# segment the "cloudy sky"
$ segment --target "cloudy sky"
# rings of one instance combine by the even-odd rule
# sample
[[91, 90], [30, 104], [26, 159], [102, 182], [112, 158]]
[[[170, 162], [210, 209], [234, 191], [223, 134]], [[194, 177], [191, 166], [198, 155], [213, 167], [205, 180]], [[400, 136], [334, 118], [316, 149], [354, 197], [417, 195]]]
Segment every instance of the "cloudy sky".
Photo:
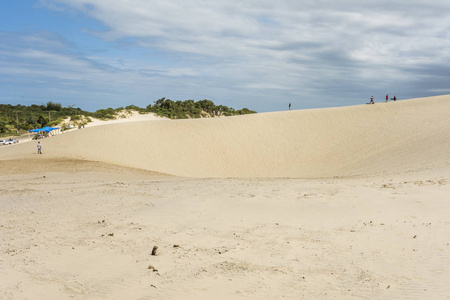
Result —
[[388, 94], [403, 99], [450, 93], [450, 1], [444, 0], [354, 0], [246, 0], [189, 0], [0, 0], [0, 103], [31, 105], [52, 101], [92, 111], [102, 108], [126, 106], [132, 104], [143, 107], [162, 97], [178, 100], [196, 100], [209, 99], [218, 104], [239, 108], [246, 107], [261, 112], [286, 110], [291, 102], [294, 109], [301, 109], [351, 105], [365, 103], [373, 95], [379, 102]]

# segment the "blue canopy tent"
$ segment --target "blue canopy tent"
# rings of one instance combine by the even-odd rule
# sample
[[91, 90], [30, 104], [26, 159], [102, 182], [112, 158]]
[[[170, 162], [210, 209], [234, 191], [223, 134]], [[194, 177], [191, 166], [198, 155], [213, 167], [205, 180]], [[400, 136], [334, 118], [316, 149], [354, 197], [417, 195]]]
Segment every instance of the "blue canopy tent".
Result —
[[44, 128], [40, 128], [29, 130], [29, 133], [33, 132], [34, 133], [44, 132], [48, 133], [54, 130], [57, 130], [61, 128], [59, 127], [42, 127]]
[[60, 127], [44, 127], [42, 128], [41, 128], [29, 130], [29, 132], [47, 132], [47, 133], [54, 130], [60, 129]]

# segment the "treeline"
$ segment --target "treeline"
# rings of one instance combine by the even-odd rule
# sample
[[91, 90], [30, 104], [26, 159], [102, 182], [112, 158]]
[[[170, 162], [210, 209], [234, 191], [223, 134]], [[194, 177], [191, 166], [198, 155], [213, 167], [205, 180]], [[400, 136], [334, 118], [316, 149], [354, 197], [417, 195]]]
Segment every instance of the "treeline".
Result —
[[95, 112], [89, 112], [71, 106], [67, 107], [63, 107], [60, 103], [48, 102], [44, 105], [31, 105], [31, 106], [0, 104], [0, 135], [3, 136], [26, 132], [31, 129], [47, 126], [57, 126], [65, 120], [69, 119], [70, 122], [83, 125], [90, 121], [90, 117], [106, 120], [116, 118], [120, 112], [127, 111], [137, 111], [142, 114], [153, 112], [159, 116], [175, 119], [198, 118], [216, 115], [229, 116], [255, 113], [257, 112], [245, 108], [238, 110], [221, 105], [216, 105], [210, 100], [204, 100], [196, 101], [192, 100], [178, 101], [174, 101], [165, 98], [161, 98], [144, 108], [133, 105], [125, 107], [100, 109]]
[[27, 132], [31, 129], [44, 127], [45, 126], [57, 126], [66, 118], [79, 115], [89, 115], [90, 113], [79, 108], [69, 107], [64, 107], [59, 103], [49, 102], [45, 105], [32, 105], [30, 106], [18, 105], [0, 104], [0, 135], [3, 136]]

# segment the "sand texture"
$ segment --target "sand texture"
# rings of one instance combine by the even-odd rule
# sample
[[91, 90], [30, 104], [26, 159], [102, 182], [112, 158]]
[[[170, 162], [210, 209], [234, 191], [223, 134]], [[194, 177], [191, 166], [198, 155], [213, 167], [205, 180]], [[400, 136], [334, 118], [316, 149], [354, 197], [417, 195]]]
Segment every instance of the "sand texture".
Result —
[[[287, 177], [304, 178], [360, 175], [388, 171], [405, 171], [448, 163], [450, 156], [450, 96], [438, 97], [349, 107], [269, 113], [232, 117], [186, 120], [166, 120], [142, 122], [131, 122], [86, 128], [41, 141], [47, 156], [75, 158], [111, 163], [179, 176], [208, 178], [217, 177]], [[20, 157], [34, 153], [35, 147], [25, 143], [1, 152], [0, 156], [13, 155]]]
[[[42, 140], [43, 154], [37, 155], [35, 142], [0, 147], [0, 299], [449, 299], [450, 295], [450, 155], [450, 95], [361, 106], [302, 111], [292, 111], [200, 120], [152, 120], [89, 127]], [[152, 255], [153, 246], [157, 246], [156, 255]]]

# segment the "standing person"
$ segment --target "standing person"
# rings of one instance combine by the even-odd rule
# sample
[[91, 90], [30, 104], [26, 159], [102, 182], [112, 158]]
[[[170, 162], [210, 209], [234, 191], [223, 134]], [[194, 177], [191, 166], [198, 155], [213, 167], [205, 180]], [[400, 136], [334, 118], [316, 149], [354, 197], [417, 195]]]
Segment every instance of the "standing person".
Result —
[[393, 99], [395, 102], [397, 99], [395, 95]]
[[291, 103], [289, 103], [289, 110], [291, 110]]
[[386, 101], [384, 102], [388, 102], [388, 94], [386, 94]]
[[38, 153], [38, 154], [42, 154], [41, 149], [41, 145], [39, 141], [37, 145]]

